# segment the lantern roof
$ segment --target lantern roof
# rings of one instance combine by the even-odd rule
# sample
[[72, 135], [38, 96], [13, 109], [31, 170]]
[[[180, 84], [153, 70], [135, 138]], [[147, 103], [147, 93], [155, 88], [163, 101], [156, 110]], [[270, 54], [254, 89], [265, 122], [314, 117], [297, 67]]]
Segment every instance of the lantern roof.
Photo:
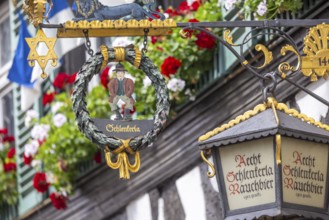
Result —
[[310, 141], [325, 143], [329, 143], [329, 126], [319, 122], [317, 122], [312, 118], [300, 113], [294, 109], [289, 109], [284, 103], [278, 103], [271, 97], [268, 102], [269, 103], [257, 105], [253, 110], [248, 111], [232, 120], [228, 123], [221, 126], [207, 133], [199, 138], [199, 145], [200, 149], [206, 149], [246, 141], [279, 134], [300, 139], [304, 139]]

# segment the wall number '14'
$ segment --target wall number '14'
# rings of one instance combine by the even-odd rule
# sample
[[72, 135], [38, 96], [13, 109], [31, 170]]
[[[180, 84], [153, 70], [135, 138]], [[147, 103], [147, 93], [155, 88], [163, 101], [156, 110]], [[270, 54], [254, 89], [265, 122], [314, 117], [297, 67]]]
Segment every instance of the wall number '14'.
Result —
[[319, 64], [319, 66], [325, 66], [329, 65], [329, 58], [328, 60], [325, 56], [324, 58], [318, 58]]

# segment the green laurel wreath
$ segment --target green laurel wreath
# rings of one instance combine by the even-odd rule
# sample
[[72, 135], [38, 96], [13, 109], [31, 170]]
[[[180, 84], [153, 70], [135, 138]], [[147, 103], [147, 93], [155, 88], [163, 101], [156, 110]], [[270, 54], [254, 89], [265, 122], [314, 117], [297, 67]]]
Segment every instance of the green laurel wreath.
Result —
[[[123, 144], [120, 140], [114, 137], [108, 137], [96, 127], [87, 110], [85, 100], [89, 82], [95, 74], [99, 74], [103, 59], [103, 55], [99, 52], [85, 62], [85, 63], [81, 68], [77, 76], [74, 84], [72, 97], [73, 109], [75, 113], [78, 126], [81, 132], [92, 142], [96, 144], [103, 150], [107, 147], [111, 150], [114, 150]], [[153, 143], [164, 125], [168, 117], [170, 107], [168, 90], [164, 78], [158, 69], [148, 57], [143, 56], [141, 61], [140, 68], [150, 79], [155, 88], [156, 94], [156, 111], [154, 117], [154, 128], [142, 136], [138, 136], [134, 138], [129, 142], [129, 146], [135, 151], [142, 150]], [[125, 48], [126, 57], [125, 58], [129, 63], [134, 64], [135, 56], [135, 50], [132, 48]], [[107, 62], [113, 62], [115, 59], [115, 51], [111, 47], [108, 51], [109, 58]]]

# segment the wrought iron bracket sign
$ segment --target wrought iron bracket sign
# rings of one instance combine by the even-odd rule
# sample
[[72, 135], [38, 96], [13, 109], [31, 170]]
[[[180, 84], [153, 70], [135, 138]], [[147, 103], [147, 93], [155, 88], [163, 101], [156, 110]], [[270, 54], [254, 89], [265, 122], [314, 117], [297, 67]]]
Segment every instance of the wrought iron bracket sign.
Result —
[[[152, 9], [154, 2], [148, 2], [144, 8], [134, 3], [110, 7], [102, 4], [97, 0], [74, 1], [77, 7], [76, 17], [61, 24], [44, 24], [42, 20], [47, 19], [52, 7], [52, 0], [26, 0], [24, 8], [32, 23], [38, 30], [36, 37], [26, 39], [31, 49], [28, 60], [32, 67], [37, 61], [43, 71], [41, 77], [46, 78], [45, 68], [50, 60], [56, 66], [57, 57], [53, 49], [57, 38], [85, 37], [87, 51], [90, 57], [81, 68], [76, 78], [72, 95], [73, 109], [79, 129], [90, 141], [98, 145], [105, 153], [108, 166], [119, 171], [120, 178], [127, 179], [141, 167], [140, 151], [153, 144], [166, 122], [170, 108], [168, 91], [164, 78], [152, 61], [146, 56], [147, 48], [147, 37], [169, 35], [173, 28], [181, 28], [181, 37], [186, 38], [189, 30], [198, 30], [210, 35], [231, 52], [248, 71], [260, 79], [262, 83], [263, 103], [226, 124], [214, 129], [199, 138], [199, 144], [202, 158], [210, 167], [209, 178], [216, 175], [220, 190], [225, 219], [253, 219], [262, 215], [295, 214], [328, 219], [329, 187], [328, 175], [329, 171], [329, 127], [276, 101], [274, 94], [279, 80], [284, 80], [328, 106], [329, 102], [293, 81], [292, 77], [297, 74], [302, 74], [314, 81], [321, 77], [327, 78], [329, 69], [329, 19], [307, 20], [293, 20], [218, 22], [195, 22], [177, 23]], [[90, 118], [85, 99], [89, 81], [110, 62], [117, 62], [118, 73], [124, 71], [119, 62], [127, 62], [143, 71], [151, 80], [156, 92], [156, 110], [153, 120], [145, 121], [131, 121], [130, 115], [124, 115], [125, 121], [121, 121], [121, 115], [115, 107], [113, 99], [110, 103], [116, 113], [116, 120]], [[253, 65], [252, 61], [245, 58], [242, 48], [250, 41], [263, 35], [282, 38], [286, 44], [281, 48], [280, 55], [285, 56], [289, 53], [295, 56], [297, 65], [286, 61], [271, 69], [272, 62], [277, 56], [265, 44], [256, 44], [255, 49], [263, 59], [263, 64]], [[94, 54], [89, 37], [110, 37], [113, 36], [144, 36], [144, 47], [141, 51], [136, 47], [132, 46], [108, 48], [105, 44], [100, 47], [100, 51]], [[304, 27], [311, 28], [304, 40], [303, 55], [299, 50], [297, 44], [290, 35], [283, 31], [282, 27]], [[241, 43], [235, 43], [228, 28], [252, 27], [251, 31], [247, 33]], [[124, 82], [115, 80], [108, 84], [109, 90], [120, 87], [120, 97], [128, 102], [132, 97], [125, 94]], [[49, 49], [45, 57], [38, 54], [36, 49], [40, 43], [45, 43]], [[57, 37], [44, 35], [43, 29], [57, 29]], [[212, 32], [210, 28], [225, 28], [222, 38]], [[214, 160], [214, 165], [206, 158], [211, 155]], [[46, 3], [51, 7], [46, 12]]]
[[[26, 0], [24, 8], [27, 15], [38, 30], [37, 37], [27, 39], [31, 48], [31, 52], [28, 59], [32, 66], [36, 61], [43, 70], [41, 77], [46, 78], [45, 68], [49, 60], [54, 66], [57, 61], [56, 55], [52, 49], [55, 43], [55, 37], [47, 36], [41, 31], [45, 29], [57, 29], [57, 38], [69, 38], [82, 37], [86, 38], [87, 51], [91, 57], [80, 70], [75, 83], [73, 98], [74, 109], [80, 130], [93, 142], [106, 151], [122, 155], [117, 157], [118, 161], [123, 161], [121, 176], [128, 177], [127, 170], [136, 170], [138, 166], [133, 166], [127, 162], [127, 157], [141, 150], [153, 142], [165, 123], [169, 112], [168, 94], [165, 82], [157, 68], [146, 55], [147, 37], [167, 35], [171, 33], [172, 28], [181, 28], [181, 36], [186, 39], [186, 30], [198, 30], [208, 34], [233, 53], [244, 67], [262, 81], [264, 86], [263, 91], [264, 101], [273, 94], [279, 79], [284, 80], [304, 91], [329, 107], [329, 102], [291, 80], [292, 76], [301, 73], [309, 77], [314, 81], [320, 77], [326, 78], [328, 74], [329, 58], [329, 46], [327, 41], [329, 34], [329, 19], [307, 20], [244, 21], [232, 22], [194, 22], [178, 23], [170, 19], [165, 19], [164, 15], [153, 10], [154, 2], [150, 2], [146, 5], [146, 9], [134, 3], [111, 7], [102, 4], [97, 1], [85, 1], [75, 0], [78, 11], [75, 18], [62, 24], [44, 24], [42, 20], [50, 14], [51, 6], [46, 12], [46, 4], [52, 5], [51, 0]], [[133, 136], [126, 139], [121, 139], [111, 135], [107, 136], [102, 132], [102, 128], [97, 127], [89, 116], [86, 108], [85, 97], [88, 83], [92, 76], [96, 74], [111, 61], [120, 62], [128, 62], [144, 71], [156, 88], [157, 106], [152, 129], [142, 135]], [[288, 52], [296, 56], [298, 63], [294, 65], [286, 61], [265, 74], [261, 74], [272, 62], [277, 57], [266, 45], [256, 44], [255, 50], [262, 53], [264, 61], [261, 65], [255, 66], [245, 58], [242, 49], [245, 44], [262, 35], [267, 35], [282, 38], [287, 44], [281, 48], [281, 55], [285, 56]], [[144, 36], [144, 47], [142, 51], [132, 47], [108, 48], [104, 45], [100, 47], [100, 51], [94, 55], [89, 37], [110, 37], [112, 36]], [[294, 27], [307, 27], [311, 28], [304, 41], [304, 56], [299, 50], [296, 43], [290, 35], [280, 29], [282, 27]], [[240, 44], [235, 44], [230, 30], [225, 30], [222, 38], [218, 36], [208, 28], [237, 28], [240, 27], [253, 27]], [[47, 56], [41, 56], [35, 51], [39, 43], [46, 43], [49, 49]], [[112, 167], [117, 167], [117, 163], [108, 161]], [[264, 30], [269, 30], [268, 34], [259, 32]], [[157, 18], [152, 14], [156, 14], [160, 18]], [[202, 157], [206, 160], [205, 156], [202, 152]], [[84, 8], [89, 8], [86, 12]], [[127, 153], [124, 157], [122, 153]]]

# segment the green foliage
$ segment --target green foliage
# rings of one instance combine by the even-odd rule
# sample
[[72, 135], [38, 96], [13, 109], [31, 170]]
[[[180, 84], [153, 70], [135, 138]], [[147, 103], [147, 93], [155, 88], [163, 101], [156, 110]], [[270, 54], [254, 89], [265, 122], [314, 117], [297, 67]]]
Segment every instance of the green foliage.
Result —
[[212, 22], [221, 21], [222, 19], [221, 8], [218, 4], [218, 1], [214, 0], [211, 0], [204, 3], [204, 4], [199, 7], [195, 14], [195, 18], [199, 20], [200, 21], [208, 22]]
[[[259, 19], [271, 19], [275, 17], [276, 15], [284, 12], [289, 11], [294, 13], [301, 9], [301, 8], [303, 4], [302, 0], [278, 0], [268, 1], [270, 0], [265, 1], [266, 3], [267, 12], [263, 15], [258, 14], [257, 9], [258, 11], [258, 7], [261, 2], [264, 2], [264, 0], [246, 0], [243, 5], [243, 9], [247, 16], [251, 14], [253, 14]], [[238, 5], [240, 4], [235, 4]]]
[[88, 94], [86, 99], [87, 103], [87, 108], [92, 118], [96, 117], [101, 118], [107, 118], [109, 117], [110, 109], [108, 95], [108, 91], [102, 86], [98, 86], [94, 88], [93, 89], [89, 94]]
[[[9, 172], [7, 173], [0, 170], [0, 205], [3, 204], [5, 204], [12, 205], [16, 203], [18, 198], [18, 195], [16, 187], [16, 172]], [[0, 162], [0, 166], [2, 166], [2, 162]]]
[[13, 205], [16, 204], [18, 197], [17, 187], [16, 182], [16, 169], [9, 171], [5, 171], [4, 167], [6, 163], [14, 163], [15, 165], [15, 157], [10, 159], [6, 157], [9, 150], [12, 146], [9, 142], [3, 142], [3, 138], [1, 134], [0, 136], [1, 144], [2, 145], [0, 151], [0, 205], [5, 204], [9, 205]]
[[[54, 181], [53, 185], [57, 191], [65, 189], [64, 190], [70, 193], [72, 190], [73, 183], [77, 176], [77, 166], [84, 161], [90, 161], [97, 151], [97, 147], [88, 140], [79, 130], [76, 124], [74, 112], [72, 110], [72, 103], [70, 97], [67, 93], [61, 93], [55, 96], [55, 102], [63, 103], [62, 107], [60, 107], [56, 113], [50, 113], [40, 119], [37, 123], [50, 125], [50, 130], [48, 134], [48, 137], [44, 143], [40, 146], [35, 159], [43, 161], [43, 171], [47, 173], [52, 173], [54, 176]], [[97, 86], [87, 95], [87, 107], [92, 117], [104, 118], [109, 117], [110, 108], [109, 108], [107, 91], [101, 86]], [[59, 127], [55, 127], [53, 120], [55, 114], [63, 114], [67, 119], [66, 123]]]
[[[185, 82], [185, 86], [183, 90], [175, 91], [170, 90], [170, 100], [172, 104], [172, 114], [175, 107], [190, 100], [193, 100], [197, 92], [197, 84], [200, 80], [200, 76], [211, 69], [214, 55], [218, 51], [218, 46], [211, 49], [206, 49], [198, 47], [196, 42], [199, 31], [194, 31], [191, 38], [185, 39], [181, 38], [180, 33], [181, 29], [175, 28], [170, 36], [165, 36], [152, 38], [153, 43], [149, 43], [148, 48], [149, 53], [146, 54], [161, 70], [164, 60], [170, 56], [181, 61], [181, 65], [177, 72], [166, 79], [167, 83], [173, 78], [181, 79]], [[242, 8], [246, 16], [251, 14], [256, 16], [258, 19], [273, 18], [279, 13], [290, 11], [295, 12], [302, 7], [302, 0], [281, 0], [265, 1], [265, 7], [267, 11], [262, 16], [258, 14], [258, 6], [265, 0], [248, 0], [244, 1], [238, 0], [226, 0], [222, 3], [229, 1], [234, 2], [233, 6]], [[155, 107], [155, 97], [153, 87], [144, 85], [143, 81], [145, 74], [131, 66], [126, 64], [127, 70], [132, 73], [136, 79], [135, 87], [136, 101], [136, 108], [140, 119], [152, 117]], [[174, 15], [169, 17], [177, 22], [186, 22], [194, 18], [203, 22], [210, 21], [208, 22], [222, 21], [221, 6], [218, 5], [218, 0], [210, 0], [205, 2], [195, 11], [179, 12], [178, 15]], [[144, 38], [136, 38], [136, 44], [142, 45]], [[208, 29], [220, 36], [221, 32], [217, 29]]]
[[[189, 98], [193, 97], [196, 92], [195, 87], [200, 78], [201, 74], [211, 69], [212, 65], [207, 65], [212, 62], [213, 56], [217, 49], [217, 47], [210, 49], [201, 49], [195, 44], [197, 31], [195, 31], [193, 36], [188, 39], [183, 39], [180, 35], [180, 29], [177, 28], [172, 30], [172, 34], [168, 36], [157, 37], [157, 42], [153, 44], [149, 42], [148, 50], [153, 51], [146, 54], [160, 69], [163, 62], [169, 55], [181, 61], [182, 65], [172, 77], [178, 78], [184, 80], [186, 84], [185, 89], [182, 91], [176, 92], [170, 91], [170, 97], [172, 104], [177, 105], [186, 102]], [[136, 79], [135, 85], [136, 101], [136, 109], [138, 113], [138, 118], [142, 119], [152, 117], [155, 109], [155, 92], [153, 86], [144, 86], [143, 81], [145, 74], [129, 65], [125, 65], [128, 71], [132, 73]], [[196, 12], [189, 11], [183, 15], [181, 15], [170, 17], [177, 22], [187, 22], [191, 19], [195, 18], [201, 21], [217, 21], [221, 20], [221, 11], [217, 0], [210, 0], [199, 7]], [[136, 43], [141, 44], [144, 38], [137, 38]]]

